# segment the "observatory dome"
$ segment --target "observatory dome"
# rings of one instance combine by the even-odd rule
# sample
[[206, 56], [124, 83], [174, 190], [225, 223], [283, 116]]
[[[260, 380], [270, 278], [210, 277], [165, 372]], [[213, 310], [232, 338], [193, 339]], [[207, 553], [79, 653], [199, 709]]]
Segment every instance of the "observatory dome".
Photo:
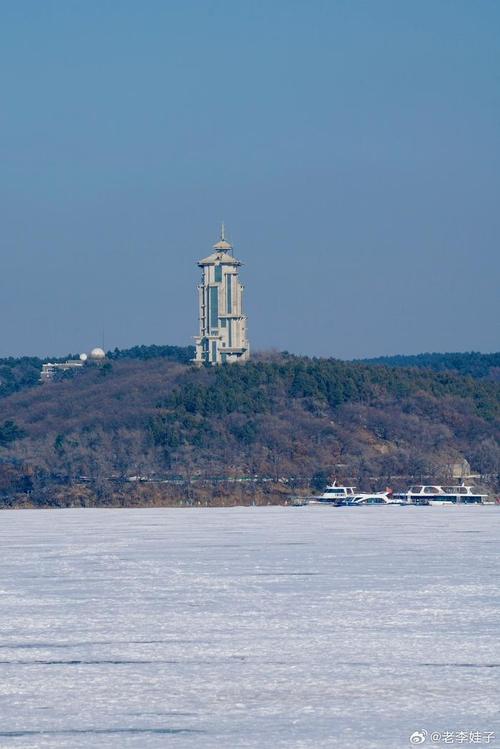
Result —
[[90, 359], [97, 360], [104, 359], [105, 357], [105, 353], [103, 349], [98, 347], [96, 347], [90, 352], [89, 357]]

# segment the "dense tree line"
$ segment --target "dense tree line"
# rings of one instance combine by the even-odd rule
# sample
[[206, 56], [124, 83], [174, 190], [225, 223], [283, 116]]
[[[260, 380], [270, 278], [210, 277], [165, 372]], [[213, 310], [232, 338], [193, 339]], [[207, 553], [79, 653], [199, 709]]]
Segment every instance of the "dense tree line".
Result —
[[363, 363], [371, 365], [382, 365], [388, 367], [409, 367], [421, 369], [429, 369], [435, 371], [451, 371], [476, 378], [500, 379], [500, 353], [485, 354], [477, 352], [467, 352], [465, 353], [427, 353], [416, 355], [396, 355], [360, 360]]
[[0, 398], [8, 396], [15, 392], [35, 386], [38, 383], [43, 360], [36, 357], [23, 357], [19, 358], [9, 357], [0, 359]]
[[[408, 368], [427, 369], [440, 372], [450, 371], [476, 378], [500, 379], [500, 353], [486, 354], [472, 352], [462, 353], [439, 354], [437, 353], [406, 356], [401, 355], [364, 360], [360, 362], [369, 365], [380, 365], [391, 368]], [[11, 357], [0, 359], [0, 398], [34, 387], [39, 384], [39, 377], [43, 362], [62, 362], [69, 358], [78, 358], [77, 354], [69, 354], [64, 357], [41, 358], [37, 357]], [[146, 361], [157, 358], [187, 364], [194, 358], [194, 346], [148, 345], [141, 345], [125, 349], [115, 349], [107, 352], [107, 359], [112, 360], [131, 360]], [[286, 355], [284, 359], [293, 360], [294, 356]]]
[[241, 413], [268, 413], [275, 408], [279, 400], [305, 399], [305, 407], [313, 410], [326, 405], [333, 409], [345, 403], [358, 403], [375, 404], [389, 396], [399, 399], [423, 393], [439, 397], [453, 396], [470, 399], [475, 409], [486, 419], [493, 419], [498, 416], [497, 386], [489, 382], [479, 383], [445, 372], [437, 374], [426, 372], [414, 372], [409, 369], [376, 368], [329, 359], [311, 359], [294, 357], [278, 362], [251, 362], [243, 367], [224, 366], [187, 376], [180, 386], [175, 388], [163, 402], [164, 408], [181, 409], [193, 414], [223, 416], [237, 411]]
[[494, 439], [498, 422], [498, 387], [494, 383], [480, 382], [450, 374], [364, 366], [331, 360], [313, 360], [291, 357], [277, 362], [250, 363], [243, 367], [225, 367], [187, 374], [158, 405], [157, 413], [151, 420], [151, 432], [154, 443], [163, 449], [167, 462], [173, 461], [180, 452], [188, 454], [194, 470], [201, 470], [204, 464], [210, 464], [213, 471], [223, 472], [227, 463], [239, 464], [243, 471], [266, 472], [273, 476], [315, 473], [324, 466], [346, 461], [352, 471], [382, 475], [398, 473], [415, 474], [412, 466], [426, 462], [431, 473], [433, 463], [451, 461], [462, 449], [473, 460], [475, 444]]
[[184, 347], [169, 345], [141, 345], [126, 349], [120, 349], [116, 348], [112, 351], [108, 352], [107, 357], [111, 359], [135, 359], [144, 361], [157, 358], [161, 358], [182, 363], [189, 363], [195, 356], [195, 346], [188, 346]]

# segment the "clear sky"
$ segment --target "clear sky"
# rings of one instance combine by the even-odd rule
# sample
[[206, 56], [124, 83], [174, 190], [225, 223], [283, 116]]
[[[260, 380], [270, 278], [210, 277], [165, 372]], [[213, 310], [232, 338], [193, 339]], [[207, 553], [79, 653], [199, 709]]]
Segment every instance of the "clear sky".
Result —
[[498, 349], [498, 288], [500, 257], [500, 3], [496, 0], [193, 0], [0, 0], [0, 355], [62, 354], [87, 350], [100, 343], [104, 328], [106, 348], [155, 343], [187, 345], [197, 331], [197, 259], [208, 255], [223, 218], [242, 267], [252, 348], [348, 358], [395, 353]]

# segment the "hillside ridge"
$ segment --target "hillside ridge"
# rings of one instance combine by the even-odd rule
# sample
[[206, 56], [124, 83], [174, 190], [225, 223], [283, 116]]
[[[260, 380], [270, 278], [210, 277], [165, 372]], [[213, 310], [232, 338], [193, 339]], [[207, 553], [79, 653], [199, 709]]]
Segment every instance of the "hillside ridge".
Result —
[[466, 460], [490, 487], [497, 488], [500, 457], [499, 438], [499, 383], [491, 379], [423, 368], [407, 368], [267, 353], [243, 365], [198, 369], [187, 363], [190, 347], [137, 347], [129, 353], [111, 352], [104, 366], [91, 367], [55, 382], [15, 389], [0, 400], [0, 498], [4, 505], [106, 504], [252, 501], [280, 501], [292, 491], [308, 491], [328, 478], [353, 478], [364, 487], [404, 486], [407, 481], [428, 478], [450, 480], [453, 465]]

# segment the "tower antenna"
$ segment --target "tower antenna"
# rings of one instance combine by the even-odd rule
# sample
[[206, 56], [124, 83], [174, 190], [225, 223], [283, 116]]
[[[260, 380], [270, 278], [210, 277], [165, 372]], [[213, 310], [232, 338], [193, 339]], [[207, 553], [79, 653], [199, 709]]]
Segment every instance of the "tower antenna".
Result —
[[225, 226], [224, 221], [222, 221], [221, 226], [221, 233], [220, 235], [221, 241], [225, 241]]

